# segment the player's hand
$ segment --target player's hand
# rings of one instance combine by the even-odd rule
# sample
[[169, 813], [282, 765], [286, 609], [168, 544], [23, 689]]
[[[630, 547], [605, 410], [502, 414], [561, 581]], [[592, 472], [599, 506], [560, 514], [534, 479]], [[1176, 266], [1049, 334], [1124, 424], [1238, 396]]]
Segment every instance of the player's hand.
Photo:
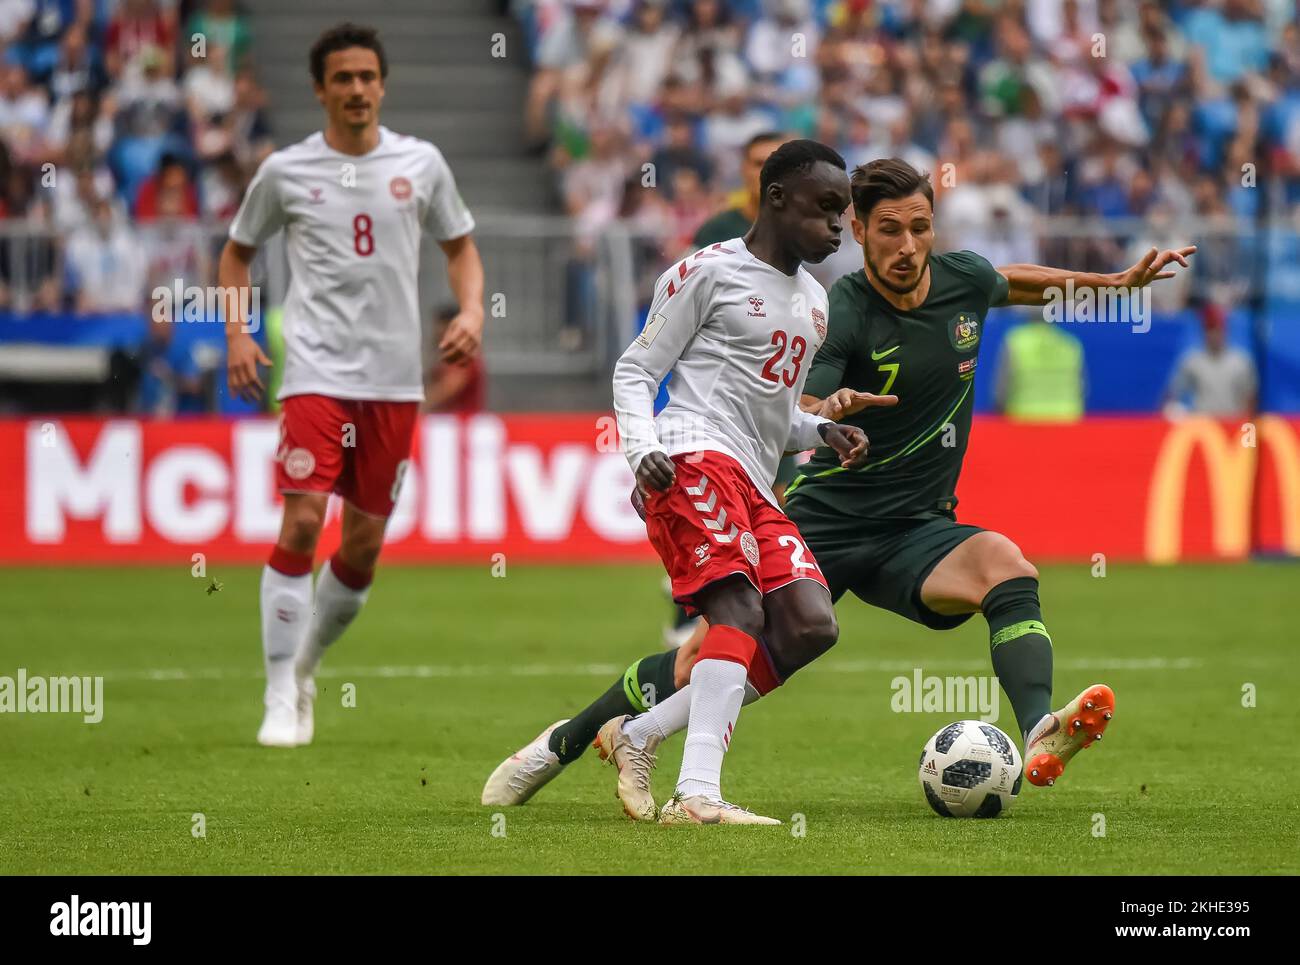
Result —
[[840, 464], [842, 468], [853, 469], [862, 467], [866, 462], [868, 451], [868, 440], [866, 435], [859, 427], [835, 423], [824, 423], [819, 426], [818, 430], [826, 444], [835, 450], [840, 457]]
[[847, 388], [841, 388], [823, 400], [821, 407], [817, 414], [824, 418], [835, 420], [855, 414], [869, 407], [884, 407], [896, 405], [899, 397], [892, 395], [878, 395], [866, 392], [860, 392]]
[[250, 334], [239, 333], [227, 340], [227, 364], [228, 386], [232, 397], [240, 398], [252, 401], [260, 401], [263, 397], [265, 389], [258, 371], [258, 364], [269, 367], [273, 364]]
[[675, 482], [675, 466], [665, 453], [658, 451], [652, 451], [642, 458], [636, 470], [637, 485], [644, 494], [653, 491], [665, 491]]
[[469, 361], [478, 354], [481, 345], [484, 317], [481, 312], [468, 312], [462, 311], [451, 320], [438, 346], [444, 363], [451, 364], [462, 364]]
[[1175, 277], [1175, 272], [1166, 270], [1167, 266], [1176, 263], [1185, 268], [1189, 267], [1188, 260], [1197, 251], [1197, 247], [1193, 245], [1180, 248], [1161, 251], [1154, 247], [1140, 260], [1133, 266], [1117, 275], [1116, 287], [1139, 288], [1145, 287], [1153, 281]]

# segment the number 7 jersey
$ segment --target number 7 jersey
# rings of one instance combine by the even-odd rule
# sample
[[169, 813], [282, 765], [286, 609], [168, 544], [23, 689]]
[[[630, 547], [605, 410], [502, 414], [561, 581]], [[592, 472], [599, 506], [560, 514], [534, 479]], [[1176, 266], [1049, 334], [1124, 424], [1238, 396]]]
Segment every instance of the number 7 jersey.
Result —
[[320, 132], [270, 155], [260, 166], [230, 227], [229, 237], [238, 244], [259, 248], [280, 228], [284, 228], [291, 278], [283, 311], [287, 362], [279, 398], [316, 393], [334, 398], [415, 401], [423, 399], [422, 332], [418, 296], [420, 240], [425, 229], [441, 242], [470, 234], [475, 221], [458, 194], [450, 167], [434, 144], [380, 127], [378, 145], [366, 155], [352, 156], [331, 149]]
[[[826, 336], [827, 292], [802, 266], [791, 276], [752, 256], [740, 237], [702, 249], [669, 269], [658, 279], [646, 326], [614, 367], [614, 402], [624, 449], [633, 471], [649, 451], [671, 454], [715, 450], [735, 458], [763, 496], [775, 504], [771, 489], [782, 453], [821, 445], [816, 426], [827, 420], [803, 413], [797, 406], [813, 357]], [[672, 370], [668, 404], [655, 419], [652, 406], [659, 382]]]

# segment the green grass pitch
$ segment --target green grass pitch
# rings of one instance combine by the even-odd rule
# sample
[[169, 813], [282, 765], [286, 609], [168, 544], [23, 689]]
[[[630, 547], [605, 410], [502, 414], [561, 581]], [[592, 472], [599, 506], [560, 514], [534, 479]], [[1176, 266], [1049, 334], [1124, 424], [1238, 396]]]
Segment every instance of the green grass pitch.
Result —
[[[634, 658], [655, 651], [666, 608], [657, 567], [511, 566], [499, 579], [483, 567], [382, 568], [365, 613], [327, 657], [314, 746], [272, 751], [254, 745], [261, 697], [256, 568], [212, 567], [225, 588], [210, 595], [187, 567], [5, 570], [0, 675], [104, 674], [104, 719], [92, 726], [69, 714], [0, 714], [0, 873], [1101, 873], [1297, 873], [1300, 788], [1293, 742], [1300, 731], [1300, 671], [1292, 613], [1300, 572], [1293, 564], [1151, 568], [1115, 566], [1096, 579], [1085, 565], [1045, 567], [1042, 579], [1046, 621], [1055, 641], [1057, 704], [1096, 680], [1117, 692], [1117, 716], [1103, 743], [1078, 756], [1057, 789], [1025, 788], [1012, 811], [992, 821], [944, 820], [929, 812], [915, 772], [922, 742], [956, 715], [892, 712], [890, 680], [900, 674], [990, 674], [986, 629], [978, 617], [953, 633], [933, 633], [849, 599], [840, 604], [841, 640], [835, 650], [773, 697], [743, 712], [723, 779], [728, 798], [788, 822], [781, 828], [663, 828], [629, 823], [613, 797], [613, 774], [591, 751], [525, 807], [495, 813], [477, 803], [484, 779], [500, 760], [547, 725], [586, 704]], [[679, 765], [680, 737], [662, 753], [655, 790], [669, 795]], [[354, 684], [356, 707], [342, 707], [343, 685]], [[1256, 687], [1256, 707], [1243, 707], [1245, 684]], [[1016, 729], [1004, 698], [1000, 726]]]

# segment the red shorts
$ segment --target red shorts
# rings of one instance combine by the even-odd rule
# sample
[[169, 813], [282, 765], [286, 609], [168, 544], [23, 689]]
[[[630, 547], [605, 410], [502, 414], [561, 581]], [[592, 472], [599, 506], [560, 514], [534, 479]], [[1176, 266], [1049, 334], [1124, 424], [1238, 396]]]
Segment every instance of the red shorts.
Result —
[[651, 492], [644, 502], [648, 536], [664, 564], [671, 581], [674, 600], [695, 613], [694, 596], [707, 585], [734, 574], [743, 574], [764, 595], [799, 579], [811, 579], [826, 587], [826, 580], [793, 521], [766, 499], [735, 459], [717, 452], [708, 451], [672, 456], [677, 479], [667, 492]]
[[391, 515], [408, 461], [419, 406], [418, 402], [339, 399], [315, 394], [290, 396], [283, 401], [280, 444], [276, 452], [278, 490], [283, 493], [337, 493], [360, 511], [379, 518]]

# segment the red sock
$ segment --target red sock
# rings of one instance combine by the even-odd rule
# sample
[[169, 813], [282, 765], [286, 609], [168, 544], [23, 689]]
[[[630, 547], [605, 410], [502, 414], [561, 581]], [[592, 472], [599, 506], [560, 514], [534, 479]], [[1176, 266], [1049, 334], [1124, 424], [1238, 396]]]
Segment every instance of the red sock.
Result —
[[731, 660], [749, 669], [758, 646], [757, 642], [753, 637], [734, 627], [716, 624], [711, 624], [701, 643], [696, 660], [714, 659]]
[[352, 568], [342, 559], [340, 553], [336, 552], [330, 559], [329, 563], [334, 576], [346, 587], [354, 591], [360, 591], [369, 586], [373, 580], [374, 570], [363, 571]]
[[757, 642], [755, 650], [755, 655], [749, 667], [748, 680], [760, 696], [765, 696], [773, 690], [780, 686], [782, 682], [776, 671], [766, 647]]
[[312, 573], [313, 555], [295, 552], [277, 545], [273, 550], [268, 560], [267, 566], [287, 576], [300, 576]]

